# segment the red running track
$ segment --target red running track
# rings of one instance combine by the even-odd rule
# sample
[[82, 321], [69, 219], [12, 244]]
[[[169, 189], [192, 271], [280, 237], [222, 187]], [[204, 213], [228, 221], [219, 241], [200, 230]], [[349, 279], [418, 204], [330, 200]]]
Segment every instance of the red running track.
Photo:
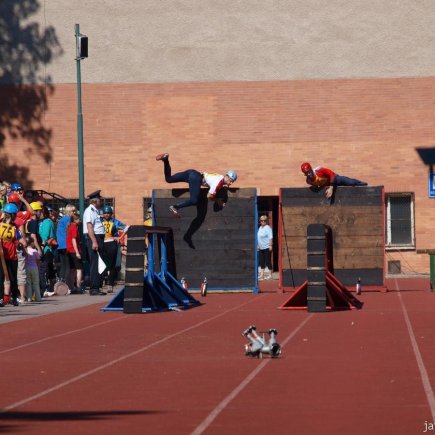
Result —
[[[311, 314], [304, 311], [285, 311], [276, 309], [289, 295], [285, 294], [211, 294], [203, 299], [204, 305], [187, 311], [137, 315], [99, 311], [96, 305], [46, 316], [0, 325], [2, 373], [0, 403], [0, 432], [55, 434], [160, 434], [358, 434], [409, 434], [423, 432], [435, 419], [434, 383], [435, 365], [433, 315], [435, 308], [435, 293], [424, 291], [363, 293], [364, 309], [356, 311]], [[278, 340], [284, 348], [280, 359], [249, 359], [244, 354], [245, 339], [240, 333], [253, 322], [260, 329], [278, 328]]]

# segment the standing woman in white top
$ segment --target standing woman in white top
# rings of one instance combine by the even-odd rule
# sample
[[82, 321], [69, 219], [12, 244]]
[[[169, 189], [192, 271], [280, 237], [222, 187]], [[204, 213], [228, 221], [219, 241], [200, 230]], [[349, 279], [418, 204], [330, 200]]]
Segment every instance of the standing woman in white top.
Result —
[[225, 204], [222, 198], [216, 196], [220, 189], [230, 187], [232, 183], [237, 180], [237, 173], [233, 170], [228, 170], [225, 175], [201, 172], [191, 169], [174, 174], [172, 174], [169, 162], [169, 153], [164, 153], [156, 156], [156, 161], [160, 160], [164, 162], [164, 173], [166, 182], [170, 183], [185, 182], [189, 184], [189, 188], [190, 198], [178, 204], [169, 206], [170, 211], [175, 217], [180, 217], [179, 209], [190, 206], [197, 205], [199, 201], [201, 185], [203, 185], [209, 188], [207, 196], [208, 199], [216, 202], [222, 208]]
[[272, 279], [272, 267], [271, 258], [273, 238], [273, 233], [271, 228], [268, 224], [268, 219], [266, 215], [262, 215], [260, 218], [260, 226], [257, 233], [258, 264], [258, 280], [268, 279]]

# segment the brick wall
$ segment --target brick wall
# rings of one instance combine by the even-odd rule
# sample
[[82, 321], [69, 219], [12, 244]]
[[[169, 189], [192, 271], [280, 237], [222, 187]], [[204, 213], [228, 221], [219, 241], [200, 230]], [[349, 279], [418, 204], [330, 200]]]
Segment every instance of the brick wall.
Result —
[[[434, 248], [435, 240], [432, 224], [435, 214], [431, 201], [427, 197], [427, 169], [418, 157], [415, 147], [433, 147], [435, 136], [435, 78], [368, 80], [322, 80], [263, 82], [229, 82], [162, 84], [104, 84], [82, 85], [83, 101], [86, 193], [101, 188], [106, 196], [115, 196], [117, 216], [124, 221], [138, 224], [142, 217], [142, 197], [151, 195], [152, 188], [165, 188], [161, 162], [156, 162], [153, 156], [162, 151], [170, 152], [173, 171], [191, 168], [220, 172], [232, 167], [239, 172], [238, 187], [257, 187], [258, 195], [277, 195], [279, 187], [295, 187], [305, 185], [299, 168], [302, 161], [328, 166], [343, 175], [354, 176], [373, 185], [384, 185], [386, 192], [413, 191], [416, 197], [417, 249]], [[55, 85], [44, 114], [43, 125], [52, 130], [52, 161], [47, 165], [37, 153], [28, 154], [28, 142], [21, 138], [6, 137], [3, 152], [8, 156], [10, 165], [18, 164], [29, 167], [27, 185], [69, 196], [78, 196], [76, 112], [76, 88], [74, 84]], [[409, 271], [428, 272], [428, 256], [413, 253], [389, 255], [399, 258]]]

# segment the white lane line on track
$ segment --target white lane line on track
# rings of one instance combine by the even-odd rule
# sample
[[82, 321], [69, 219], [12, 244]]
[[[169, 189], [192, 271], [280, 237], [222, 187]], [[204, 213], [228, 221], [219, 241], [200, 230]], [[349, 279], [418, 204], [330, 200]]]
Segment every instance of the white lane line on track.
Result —
[[[213, 410], [197, 427], [190, 435], [199, 435], [203, 433], [223, 410], [228, 406], [231, 401], [237, 397], [239, 393], [243, 391], [246, 386], [252, 381], [271, 360], [272, 359], [264, 359], [237, 387], [216, 406]], [[291, 332], [289, 336], [281, 343], [282, 348], [297, 334], [313, 315], [314, 314], [310, 314], [306, 319], [302, 321], [296, 329]]]
[[100, 326], [116, 321], [124, 319], [126, 317], [121, 317], [112, 319], [101, 322], [84, 327], [69, 331], [63, 333], [50, 336], [37, 340], [20, 345], [11, 348], [5, 349], [0, 351], [0, 354], [2, 354], [20, 349], [37, 344], [54, 339], [62, 337], [87, 330], [95, 327]]
[[0, 414], [5, 413], [20, 406], [47, 395], [93, 374], [99, 372], [120, 362], [137, 355], [151, 348], [167, 341], [181, 334], [185, 333], [223, 316], [255, 301], [262, 299], [265, 295], [263, 294], [256, 298], [232, 308], [215, 316], [212, 317], [163, 338], [127, 354], [81, 374], [45, 390], [9, 405], [1, 409], [0, 410]]
[[401, 293], [398, 289], [397, 283], [396, 281], [396, 286], [397, 292], [403, 313], [408, 332], [413, 350], [417, 363], [420, 374], [421, 379], [428, 403], [431, 411], [432, 417], [432, 421], [435, 421], [435, 397], [424, 362], [420, 351], [418, 345], [407, 310], [404, 304]]

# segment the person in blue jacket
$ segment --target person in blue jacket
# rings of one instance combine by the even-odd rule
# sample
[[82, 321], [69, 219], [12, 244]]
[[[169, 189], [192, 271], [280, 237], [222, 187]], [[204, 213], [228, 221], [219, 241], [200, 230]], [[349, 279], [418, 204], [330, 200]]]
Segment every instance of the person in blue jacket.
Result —
[[64, 209], [65, 215], [57, 222], [56, 235], [57, 242], [58, 244], [57, 251], [59, 258], [60, 265], [59, 274], [59, 279], [68, 284], [70, 271], [70, 266], [66, 248], [67, 230], [69, 225], [71, 221], [72, 216], [76, 210], [76, 207], [72, 204], [67, 204]]

